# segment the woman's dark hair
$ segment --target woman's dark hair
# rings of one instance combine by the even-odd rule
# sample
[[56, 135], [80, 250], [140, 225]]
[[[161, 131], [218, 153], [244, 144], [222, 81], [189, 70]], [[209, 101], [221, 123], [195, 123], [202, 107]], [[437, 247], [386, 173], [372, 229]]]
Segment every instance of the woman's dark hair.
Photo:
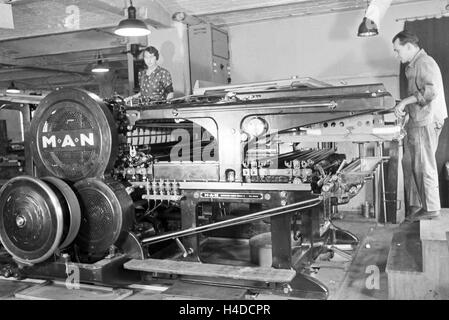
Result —
[[155, 47], [151, 46], [150, 46], [145, 48], [141, 51], [143, 52], [146, 51], [151, 54], [153, 54], [156, 58], [157, 61], [159, 58], [159, 53], [158, 51]]
[[398, 38], [401, 45], [405, 45], [406, 43], [410, 43], [416, 46], [418, 46], [419, 38], [413, 33], [409, 31], [405, 30], [403, 30], [393, 37], [392, 42], [394, 43]]

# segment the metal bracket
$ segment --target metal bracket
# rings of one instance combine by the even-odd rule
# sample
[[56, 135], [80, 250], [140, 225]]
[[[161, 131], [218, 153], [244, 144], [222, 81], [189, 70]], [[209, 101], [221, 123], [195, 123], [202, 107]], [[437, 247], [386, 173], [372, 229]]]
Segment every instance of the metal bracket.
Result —
[[183, 254], [181, 255], [185, 258], [194, 252], [192, 248], [186, 249], [185, 247], [179, 239], [180, 238], [175, 238], [175, 241], [178, 246], [181, 250]]

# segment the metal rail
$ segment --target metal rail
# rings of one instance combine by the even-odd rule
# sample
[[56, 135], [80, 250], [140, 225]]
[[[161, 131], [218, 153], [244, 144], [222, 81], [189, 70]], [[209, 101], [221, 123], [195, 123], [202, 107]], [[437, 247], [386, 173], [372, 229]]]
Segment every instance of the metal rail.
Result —
[[254, 213], [248, 215], [214, 223], [197, 227], [187, 229], [151, 237], [141, 240], [142, 245], [147, 245], [171, 239], [175, 239], [179, 237], [189, 236], [200, 233], [226, 227], [242, 224], [258, 220], [264, 219], [268, 217], [289, 213], [308, 208], [318, 205], [322, 201], [322, 197], [320, 196], [315, 198], [295, 203], [282, 207], [278, 207]]

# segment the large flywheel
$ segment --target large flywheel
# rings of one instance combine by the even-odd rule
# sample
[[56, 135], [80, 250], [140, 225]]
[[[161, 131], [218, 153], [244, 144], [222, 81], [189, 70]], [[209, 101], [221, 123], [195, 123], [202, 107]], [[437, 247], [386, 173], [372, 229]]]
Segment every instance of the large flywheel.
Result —
[[93, 255], [99, 255], [104, 254], [113, 244], [118, 245], [123, 239], [131, 228], [134, 220], [134, 208], [132, 199], [122, 184], [113, 180], [108, 180], [104, 181], [96, 178], [88, 178], [75, 183], [74, 188], [80, 203], [82, 215], [80, 230], [75, 242], [81, 252]]
[[41, 179], [29, 176], [19, 176], [6, 182], [0, 190], [0, 240], [5, 248], [17, 262], [27, 265], [31, 265], [45, 261], [58, 249], [62, 249], [70, 245], [77, 235], [80, 227], [81, 215], [80, 207], [76, 195], [67, 183], [55, 177], [48, 177]]
[[41, 262], [49, 258], [59, 246], [63, 233], [63, 210], [60, 204], [58, 197], [55, 193], [46, 183], [39, 179], [28, 176], [19, 176], [8, 181], [0, 190], [0, 239], [4, 247], [13, 257], [17, 261], [24, 264], [33, 264]]
[[48, 94], [40, 103], [31, 122], [30, 137], [34, 163], [36, 164], [38, 176], [54, 176], [69, 181], [75, 182], [88, 177], [101, 177], [104, 172], [112, 167], [116, 157], [117, 149], [117, 130], [115, 122], [111, 113], [104, 102], [96, 95], [80, 89], [60, 89]]

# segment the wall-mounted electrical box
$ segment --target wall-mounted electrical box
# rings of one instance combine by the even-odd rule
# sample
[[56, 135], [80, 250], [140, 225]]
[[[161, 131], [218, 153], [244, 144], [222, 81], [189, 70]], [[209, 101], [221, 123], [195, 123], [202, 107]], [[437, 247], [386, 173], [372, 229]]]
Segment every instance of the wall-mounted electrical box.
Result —
[[210, 24], [201, 24], [197, 25], [189, 26], [189, 47], [190, 69], [191, 85], [194, 86], [197, 80], [205, 81], [220, 84], [227, 84], [231, 82], [228, 39], [228, 33]]

